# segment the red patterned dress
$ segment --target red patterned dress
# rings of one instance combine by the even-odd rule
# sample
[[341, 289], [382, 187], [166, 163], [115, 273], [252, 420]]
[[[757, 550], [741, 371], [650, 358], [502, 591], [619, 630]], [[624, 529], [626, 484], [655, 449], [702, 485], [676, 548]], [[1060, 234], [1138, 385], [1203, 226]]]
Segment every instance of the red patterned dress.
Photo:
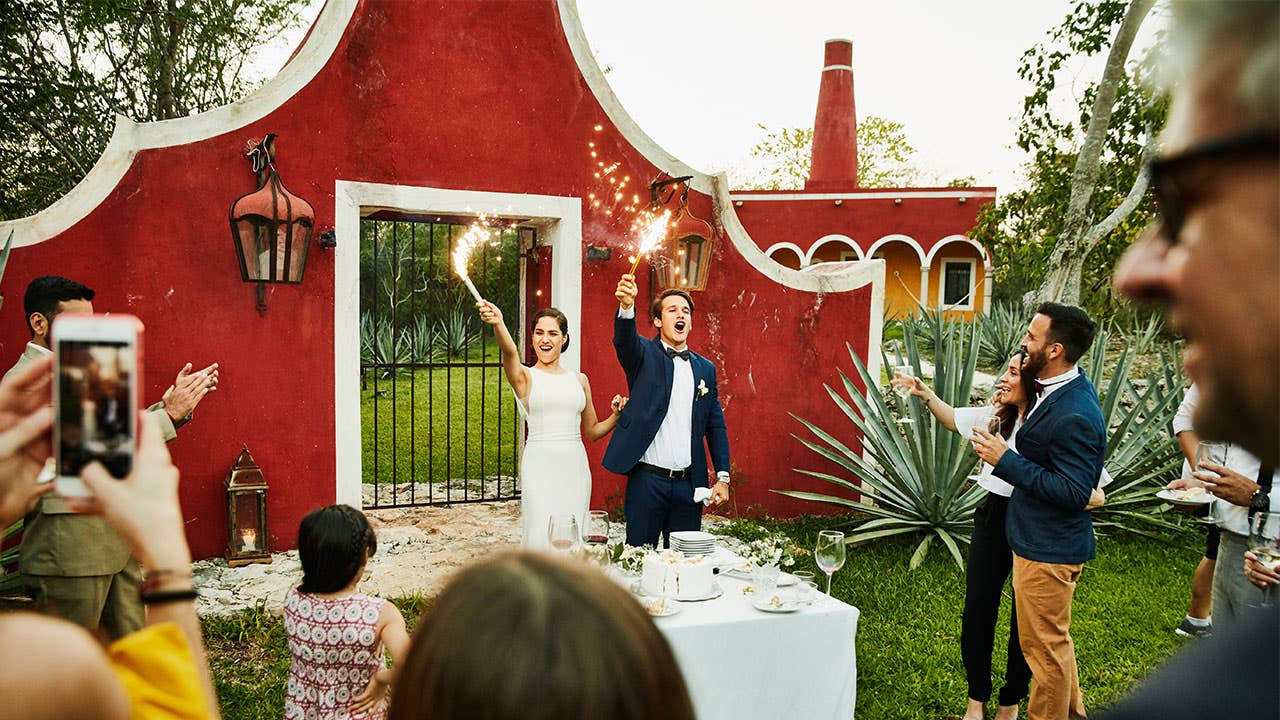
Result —
[[[285, 601], [283, 619], [291, 660], [285, 704], [285, 720], [346, 720], [353, 717], [347, 710], [351, 700], [365, 689], [372, 675], [385, 667], [385, 652], [377, 630], [377, 622], [385, 600], [358, 593], [339, 598], [322, 598], [291, 589]], [[385, 698], [382, 705], [370, 712], [356, 717], [383, 720], [387, 710]]]

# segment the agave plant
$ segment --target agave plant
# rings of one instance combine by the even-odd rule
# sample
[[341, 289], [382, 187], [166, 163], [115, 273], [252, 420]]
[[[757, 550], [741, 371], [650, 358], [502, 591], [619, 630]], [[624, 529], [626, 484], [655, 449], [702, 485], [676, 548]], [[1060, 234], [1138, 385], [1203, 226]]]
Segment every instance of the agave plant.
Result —
[[1172, 513], [1154, 494], [1178, 476], [1183, 457], [1172, 433], [1172, 420], [1185, 394], [1182, 377], [1176, 371], [1178, 350], [1173, 344], [1159, 348], [1161, 373], [1140, 383], [1132, 380], [1131, 375], [1140, 341], [1126, 342], [1112, 362], [1108, 363], [1107, 351], [1108, 331], [1100, 330], [1090, 351], [1080, 364], [1092, 378], [1109, 368], [1110, 374], [1105, 382], [1097, 381], [1104, 420], [1108, 429], [1106, 467], [1115, 480], [1106, 490], [1106, 505], [1094, 511], [1095, 527], [1123, 530], [1161, 539], [1169, 532], [1179, 530], [1186, 518], [1180, 513]]
[[[847, 542], [854, 543], [895, 535], [924, 534], [909, 563], [913, 569], [923, 561], [936, 537], [959, 565], [964, 566], [960, 545], [970, 542], [973, 510], [987, 491], [967, 480], [978, 462], [966, 439], [941, 427], [919, 402], [906, 400], [904, 411], [913, 420], [909, 424], [895, 423], [894, 410], [859, 356], [848, 348], [865, 393], [841, 371], [839, 390], [823, 386], [863, 438], [861, 454], [836, 438], [846, 432], [831, 433], [802, 418], [792, 416], [809, 430], [813, 438], [794, 435], [802, 444], [846, 471], [846, 477], [799, 468], [797, 472], [833, 484], [848, 494], [835, 495], [798, 491], [776, 491], [788, 496], [854, 509], [873, 517], [855, 528]], [[943, 321], [939, 313], [927, 317], [929, 334], [936, 342], [934, 391], [950, 405], [967, 405], [978, 354], [977, 328], [972, 324]], [[919, 337], [916, 330], [922, 319], [902, 323], [905, 361], [920, 374]], [[867, 504], [851, 497], [857, 493], [872, 501]]]
[[1019, 303], [1001, 302], [994, 304], [987, 315], [976, 315], [974, 320], [979, 332], [979, 365], [984, 368], [1001, 368], [1019, 348], [1027, 330], [1028, 318]]
[[458, 300], [443, 319], [436, 321], [436, 344], [448, 358], [457, 358], [462, 356], [482, 339], [480, 329], [475, 326], [476, 311], [469, 304], [467, 296]]

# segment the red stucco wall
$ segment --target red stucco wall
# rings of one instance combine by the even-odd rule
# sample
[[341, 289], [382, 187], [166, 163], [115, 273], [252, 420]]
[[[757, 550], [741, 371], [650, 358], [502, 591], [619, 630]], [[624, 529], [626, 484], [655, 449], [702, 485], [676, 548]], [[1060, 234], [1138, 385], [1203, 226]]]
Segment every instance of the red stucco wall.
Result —
[[[252, 175], [240, 152], [246, 139], [277, 133], [278, 167], [288, 188], [314, 205], [318, 230], [334, 226], [334, 180], [583, 197], [595, 187], [582, 149], [589, 137], [641, 179], [658, 172], [614, 129], [574, 63], [553, 2], [365, 2], [323, 71], [305, 88], [261, 121], [191, 145], [143, 151], [109, 198], [61, 236], [15, 251], [0, 289], [9, 298], [0, 322], [0, 361], [11, 362], [27, 338], [20, 308], [23, 288], [36, 275], [55, 273], [78, 279], [98, 289], [97, 310], [138, 314], [147, 324], [145, 398], [156, 400], [184, 361], [222, 363], [222, 384], [170, 447], [183, 474], [182, 497], [194, 554], [218, 555], [225, 545], [224, 475], [245, 442], [270, 482], [269, 507], [273, 548], [291, 546], [302, 514], [334, 499], [334, 268], [332, 252], [313, 246], [301, 286], [269, 286], [266, 317], [254, 310], [253, 287], [240, 281], [227, 226], [227, 209], [236, 197], [253, 188]], [[789, 411], [845, 432], [851, 427], [820, 388], [820, 381], [836, 382], [835, 367], [849, 367], [844, 342], [866, 350], [871, 289], [823, 296], [787, 289], [760, 275], [722, 239], [717, 244], [707, 292], [699, 293], [692, 347], [717, 362], [735, 464], [743, 472], [737, 486], [739, 507], [761, 503], [777, 514], [821, 510], [768, 492], [769, 488], [820, 487], [791, 473], [791, 466], [823, 467], [788, 435], [798, 428]], [[584, 243], [616, 248], [612, 262], [583, 262], [583, 369], [590, 376], [598, 403], [624, 388], [610, 342], [614, 283], [625, 265], [621, 229], [588, 212], [584, 218]], [[621, 487], [622, 479], [597, 469], [594, 493], [596, 506]], [[695, 194], [690, 201], [699, 217], [711, 216], [710, 198]], [[588, 448], [597, 468], [604, 442]]]

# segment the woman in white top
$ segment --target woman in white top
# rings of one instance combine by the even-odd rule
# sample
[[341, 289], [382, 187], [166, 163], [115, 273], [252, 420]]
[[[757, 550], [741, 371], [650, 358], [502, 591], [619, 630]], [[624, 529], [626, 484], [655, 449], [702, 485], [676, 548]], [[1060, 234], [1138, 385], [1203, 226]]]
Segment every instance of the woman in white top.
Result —
[[491, 303], [483, 301], [477, 304], [483, 321], [494, 326], [505, 374], [516, 395], [528, 425], [528, 433], [520, 464], [523, 547], [534, 549], [549, 549], [548, 527], [553, 516], [575, 515], [579, 531], [583, 529], [591, 492], [591, 476], [582, 437], [595, 441], [612, 432], [625, 400], [618, 394], [611, 401], [612, 415], [598, 421], [587, 376], [560, 366], [561, 353], [570, 345], [566, 315], [554, 308], [546, 308], [536, 314], [533, 321], [532, 334], [536, 362], [529, 368], [522, 364], [519, 350], [503, 321], [501, 311]]
[[[1003, 589], [1012, 569], [1012, 553], [1005, 535], [1005, 517], [1012, 486], [991, 474], [991, 466], [983, 462], [978, 481], [989, 493], [974, 512], [974, 530], [969, 550], [961, 638], [961, 652], [968, 682], [968, 703], [964, 720], [983, 720], [992, 689], [991, 668], [995, 628]], [[1016, 434], [1035, 402], [1034, 375], [1021, 373], [1026, 356], [1020, 352], [1011, 357], [1005, 372], [997, 381], [991, 402], [1001, 420], [1001, 431], [1011, 450], [1016, 450]], [[1016, 720], [1019, 704], [1028, 694], [1031, 672], [1021, 652], [1012, 592], [1010, 587], [1010, 627], [1004, 684], [999, 693], [996, 720]], [[981, 416], [991, 412], [987, 407], [954, 408], [944, 402], [918, 378], [898, 376], [890, 380], [894, 386], [910, 388], [911, 394], [923, 399], [926, 406], [944, 427], [968, 437]], [[1095, 489], [1089, 508], [1102, 505], [1102, 490]]]

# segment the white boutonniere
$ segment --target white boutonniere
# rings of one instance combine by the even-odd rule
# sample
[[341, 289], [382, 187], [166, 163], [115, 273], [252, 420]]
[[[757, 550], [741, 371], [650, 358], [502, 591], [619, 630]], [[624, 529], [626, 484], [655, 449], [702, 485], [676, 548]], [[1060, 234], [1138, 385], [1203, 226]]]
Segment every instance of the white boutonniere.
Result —
[[700, 380], [697, 389], [698, 393], [698, 397], [705, 396], [709, 391], [706, 385], [705, 380]]

